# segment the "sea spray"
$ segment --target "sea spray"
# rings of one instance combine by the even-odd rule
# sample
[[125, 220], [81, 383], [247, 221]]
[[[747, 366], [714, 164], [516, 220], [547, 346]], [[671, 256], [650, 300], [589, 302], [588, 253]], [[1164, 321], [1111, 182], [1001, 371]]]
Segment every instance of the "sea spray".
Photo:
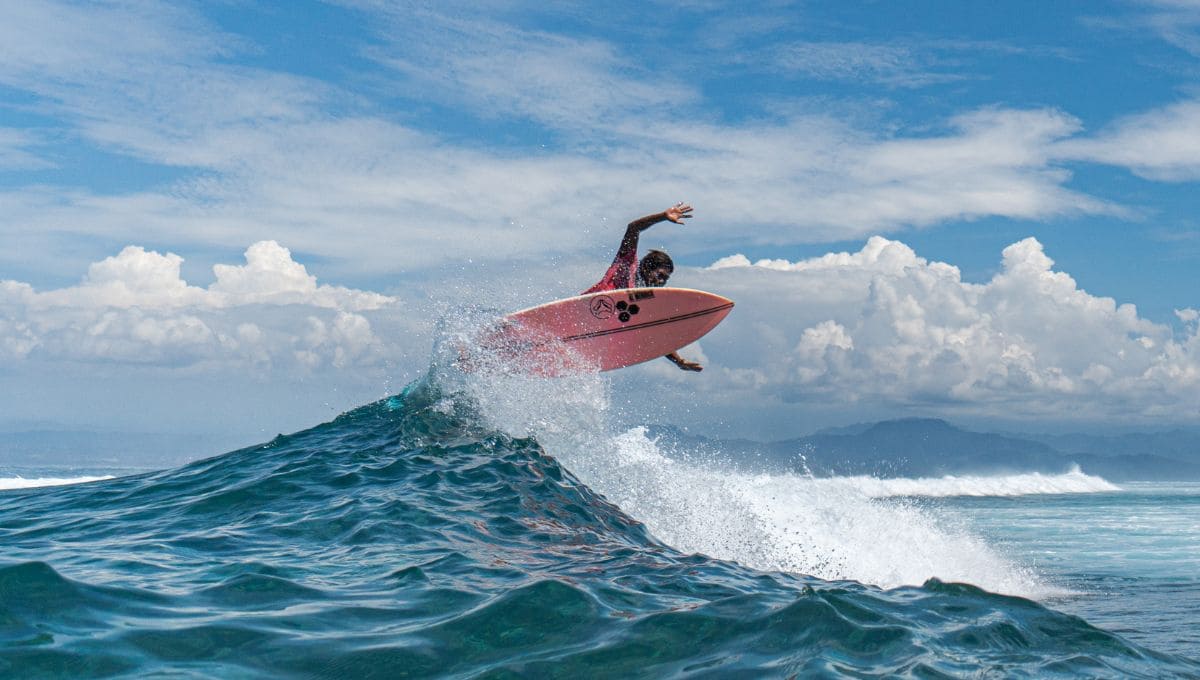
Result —
[[[624, 427], [637, 413], [636, 395], [629, 395], [625, 409], [614, 408], [610, 381], [602, 374], [582, 373], [552, 380], [509, 371], [448, 371], [430, 376], [469, 400], [488, 424], [515, 437], [533, 437], [582, 481], [646, 525], [653, 535], [681, 551], [731, 560], [759, 569], [807, 574], [834, 580], [853, 580], [887, 588], [919, 584], [930, 578], [967, 582], [998, 592], [1036, 597], [1062, 593], [1027, 568], [1013, 562], [954, 520], [909, 500], [883, 500], [900, 494], [863, 493], [866, 483], [835, 483], [795, 474], [757, 474], [740, 471], [737, 462], [687, 451], [665, 455], [640, 427]], [[453, 343], [469, 342], [470, 332], [459, 332]]]
[[586, 480], [633, 516], [645, 522], [653, 535], [680, 550], [699, 552], [761, 569], [803, 573], [830, 580], [854, 580], [887, 588], [919, 584], [930, 578], [967, 582], [997, 592], [1037, 597], [1060, 594], [1029, 569], [1016, 564], [952, 518], [910, 499], [877, 499], [863, 493], [853, 485], [828, 484], [825, 480], [794, 474], [744, 472], [709, 458], [698, 460], [666, 456], [640, 427], [613, 438], [613, 466], [627, 483], [607, 490], [607, 484]]

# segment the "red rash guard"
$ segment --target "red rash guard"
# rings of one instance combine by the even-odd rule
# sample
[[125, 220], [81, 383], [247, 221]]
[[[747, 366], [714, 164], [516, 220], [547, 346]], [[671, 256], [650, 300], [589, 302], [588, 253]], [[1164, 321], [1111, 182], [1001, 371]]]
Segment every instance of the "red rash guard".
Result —
[[632, 248], [626, 248], [623, 243], [612, 263], [600, 281], [581, 293], [583, 294], [636, 287], [636, 277], [639, 261], [636, 255], [636, 246]]

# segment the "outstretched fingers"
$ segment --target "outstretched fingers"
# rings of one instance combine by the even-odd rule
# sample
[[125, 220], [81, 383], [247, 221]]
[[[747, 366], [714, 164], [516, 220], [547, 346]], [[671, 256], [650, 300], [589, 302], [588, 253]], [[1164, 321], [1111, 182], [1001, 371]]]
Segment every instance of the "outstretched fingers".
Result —
[[689, 205], [681, 202], [676, 204], [671, 208], [666, 211], [667, 218], [671, 221], [679, 224], [683, 224], [683, 220], [688, 219], [692, 217], [691, 213], [694, 209]]

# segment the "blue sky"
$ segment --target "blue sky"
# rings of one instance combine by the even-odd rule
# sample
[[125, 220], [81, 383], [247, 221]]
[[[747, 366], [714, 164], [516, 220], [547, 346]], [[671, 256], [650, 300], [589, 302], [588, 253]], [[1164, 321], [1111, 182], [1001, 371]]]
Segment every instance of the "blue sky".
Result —
[[[602, 273], [626, 221], [684, 199], [698, 208], [688, 227], [656, 226], [645, 244], [669, 248], [679, 264], [678, 285], [737, 291], [739, 312], [694, 350], [710, 367], [702, 376], [676, 376], [669, 365], [638, 367], [612, 379], [668, 403], [660, 418], [742, 435], [782, 436], [824, 425], [908, 414], [1037, 427], [1168, 426], [1200, 421], [1200, 352], [1195, 311], [1200, 284], [1200, 85], [1200, 3], [1188, 0], [1093, 3], [527, 3], [259, 2], [167, 3], [140, 1], [103, 3], [32, 2], [11, 5], [0, 28], [0, 232], [0, 371], [10, 386], [2, 427], [73, 426], [258, 433], [294, 429], [396, 388], [425, 369], [439, 320], [483, 290], [498, 311], [572, 294]], [[72, 391], [100, 406], [82, 413], [61, 398]], [[188, 394], [184, 409], [164, 407], [164, 394]], [[846, 253], [836, 267], [822, 256]]]

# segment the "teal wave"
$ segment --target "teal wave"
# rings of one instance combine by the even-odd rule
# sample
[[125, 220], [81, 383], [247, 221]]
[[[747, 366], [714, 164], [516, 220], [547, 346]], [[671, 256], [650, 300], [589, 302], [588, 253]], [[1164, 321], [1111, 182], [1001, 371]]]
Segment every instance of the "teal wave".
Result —
[[423, 380], [394, 397], [354, 410], [318, 427], [176, 469], [72, 486], [9, 491], [0, 495], [0, 677], [94, 677], [164, 675], [279, 678], [558, 677], [564, 678], [861, 676], [952, 677], [980, 674], [999, 677], [1200, 677], [1200, 663], [1159, 653], [1029, 600], [938, 581], [886, 591], [859, 584], [750, 569], [732, 562], [680, 553], [653, 538], [642, 525], [576, 479], [534, 441], [488, 430], [467, 400], [450, 397]]

